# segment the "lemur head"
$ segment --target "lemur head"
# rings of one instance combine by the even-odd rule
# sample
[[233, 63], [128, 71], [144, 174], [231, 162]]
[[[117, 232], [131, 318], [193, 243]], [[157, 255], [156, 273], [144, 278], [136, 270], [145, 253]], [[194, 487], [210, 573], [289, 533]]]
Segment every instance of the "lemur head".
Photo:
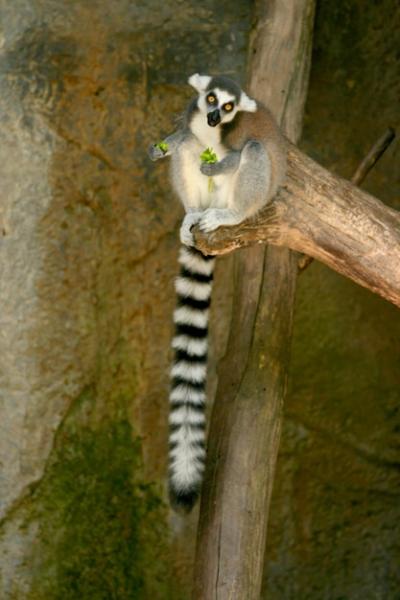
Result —
[[239, 111], [255, 112], [257, 109], [257, 105], [255, 101], [247, 96], [235, 82], [228, 78], [223, 76], [212, 77], [207, 75], [200, 75], [197, 73], [189, 77], [188, 82], [191, 86], [195, 88], [199, 94], [197, 105], [200, 111], [206, 115], [208, 125], [212, 127], [232, 121]]

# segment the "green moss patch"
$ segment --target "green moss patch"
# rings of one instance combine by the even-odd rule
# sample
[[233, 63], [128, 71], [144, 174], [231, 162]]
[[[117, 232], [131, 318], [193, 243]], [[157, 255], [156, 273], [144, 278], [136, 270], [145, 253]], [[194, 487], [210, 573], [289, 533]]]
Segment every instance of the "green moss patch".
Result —
[[31, 599], [62, 600], [94, 600], [166, 598], [166, 585], [168, 578], [166, 567], [167, 551], [165, 521], [165, 512], [156, 487], [140, 480], [140, 440], [134, 437], [128, 420], [104, 423], [95, 429], [87, 427], [77, 430], [60, 432], [52, 462], [39, 489], [36, 493], [39, 510], [41, 558], [35, 574]]

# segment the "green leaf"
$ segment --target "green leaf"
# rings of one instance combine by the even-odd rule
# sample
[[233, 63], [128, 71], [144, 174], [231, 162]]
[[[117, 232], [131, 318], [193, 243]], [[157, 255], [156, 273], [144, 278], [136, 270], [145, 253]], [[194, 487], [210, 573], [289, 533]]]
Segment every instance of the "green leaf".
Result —
[[155, 146], [159, 148], [163, 153], [166, 153], [168, 150], [168, 144], [165, 142], [162, 141], [155, 144]]
[[200, 156], [201, 161], [204, 163], [212, 164], [218, 161], [218, 159], [216, 153], [211, 149], [213, 148], [208, 148], [202, 152]]

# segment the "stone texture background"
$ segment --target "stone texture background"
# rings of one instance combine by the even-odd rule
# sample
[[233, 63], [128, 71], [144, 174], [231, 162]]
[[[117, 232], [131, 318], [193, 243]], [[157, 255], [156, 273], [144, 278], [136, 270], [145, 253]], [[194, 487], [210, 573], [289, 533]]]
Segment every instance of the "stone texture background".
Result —
[[[195, 514], [187, 524], [175, 523], [171, 537], [164, 497], [164, 487], [169, 355], [179, 223], [183, 213], [167, 184], [166, 165], [153, 166], [145, 154], [148, 144], [173, 128], [175, 118], [191, 95], [186, 76], [199, 69], [244, 74], [251, 9], [249, 2], [158, 2], [61, 2], [57, 0], [7, 0], [0, 4], [0, 192], [1, 202], [0, 275], [1, 437], [0, 441], [1, 485], [0, 597], [6, 599], [181, 598], [190, 575]], [[221, 266], [220, 291], [215, 303], [219, 313], [227, 317], [216, 322], [216, 348], [222, 347], [228, 315], [224, 262]]]
[[[177, 236], [182, 210], [170, 194], [165, 164], [151, 164], [144, 151], [148, 143], [168, 132], [191, 93], [184, 81], [194, 71], [225, 72], [244, 79], [248, 37], [251, 29], [253, 2], [154, 0], [144, 3], [121, 0], [113, 3], [48, 0], [4, 0], [0, 4], [0, 595], [6, 600], [188, 599], [196, 514], [184, 523], [171, 517], [164, 502], [166, 402]], [[399, 598], [399, 546], [400, 316], [395, 308], [316, 263], [299, 280], [291, 383], [272, 511], [265, 577], [265, 597], [277, 599]], [[385, 127], [399, 122], [399, 24], [395, 0], [366, 4], [360, 0], [320, 1], [303, 148], [321, 162], [347, 177]], [[214, 302], [211, 395], [215, 384], [215, 366], [225, 347], [231, 293], [229, 257], [219, 261]], [[399, 142], [392, 146], [364, 186], [399, 209]]]

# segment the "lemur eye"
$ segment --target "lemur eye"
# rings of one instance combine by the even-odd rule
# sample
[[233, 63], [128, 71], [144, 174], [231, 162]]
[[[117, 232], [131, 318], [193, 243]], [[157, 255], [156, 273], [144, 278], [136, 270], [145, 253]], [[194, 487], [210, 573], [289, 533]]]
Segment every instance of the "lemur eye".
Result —
[[211, 94], [210, 93], [207, 97], [207, 102], [211, 104], [214, 104], [216, 102], [216, 98], [215, 95]]
[[227, 112], [228, 112], [232, 111], [233, 107], [233, 103], [229, 102], [230, 103], [227, 103], [223, 105], [223, 109]]

